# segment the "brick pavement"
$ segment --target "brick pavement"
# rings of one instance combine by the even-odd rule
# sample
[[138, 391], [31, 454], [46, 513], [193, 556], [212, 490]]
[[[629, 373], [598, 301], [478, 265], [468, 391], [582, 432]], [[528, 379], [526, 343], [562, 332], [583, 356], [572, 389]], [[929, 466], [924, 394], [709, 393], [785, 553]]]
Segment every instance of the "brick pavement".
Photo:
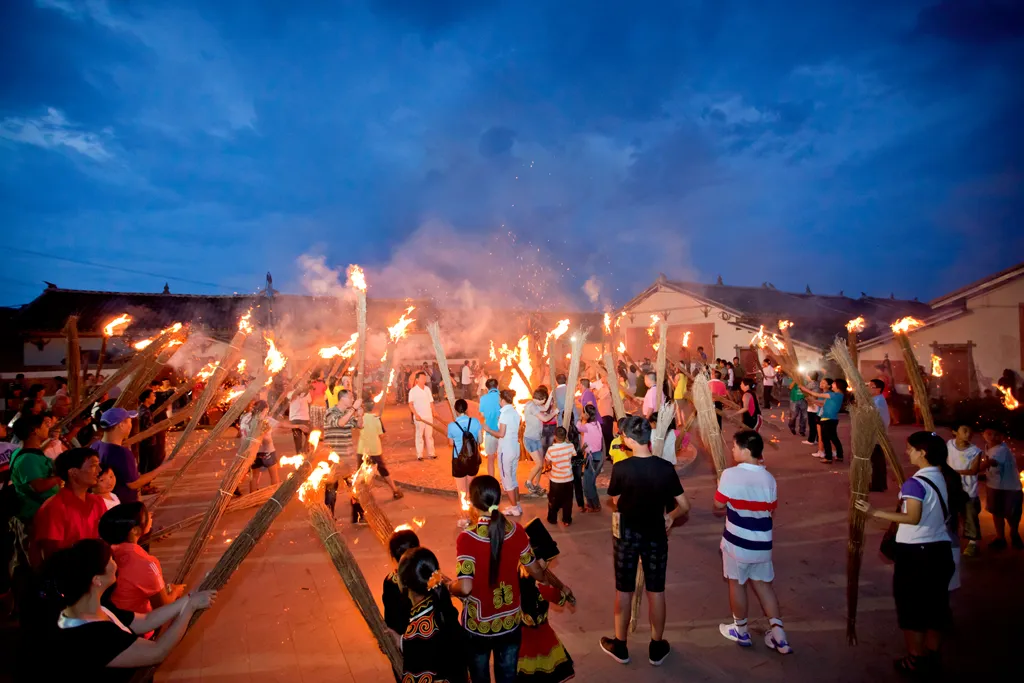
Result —
[[[874, 553], [883, 527], [870, 525], [861, 581], [857, 647], [845, 643], [845, 583], [848, 464], [829, 468], [808, 457], [810, 449], [784, 433], [780, 450], [769, 453], [768, 464], [779, 481], [780, 507], [776, 517], [776, 586], [796, 654], [785, 659], [767, 650], [761, 642], [746, 652], [721, 638], [716, 627], [728, 614], [726, 588], [720, 576], [718, 543], [722, 522], [710, 513], [714, 482], [706, 461], [699, 459], [682, 478], [694, 508], [689, 524], [673, 532], [667, 586], [669, 610], [666, 636], [675, 650], [663, 667], [656, 669], [645, 663], [646, 636], [642, 627], [630, 643], [635, 663], [623, 668], [599, 652], [598, 637], [610, 634], [613, 584], [608, 514], [578, 515], [571, 529], [553, 529], [563, 555], [554, 567], [579, 597], [576, 614], [555, 613], [551, 621], [577, 663], [577, 681], [729, 681], [741, 678], [763, 681], [895, 681], [890, 662], [902, 650], [890, 590], [891, 568]], [[289, 507], [224, 590], [219, 601], [157, 673], [159, 681], [388, 681], [388, 667], [308, 524], [297, 500]], [[951, 678], [996, 671], [1014, 663], [1008, 636], [1024, 603], [1024, 591], [1019, 589], [1024, 553], [1009, 552], [965, 561], [964, 587], [953, 597], [957, 625], [946, 658]], [[419, 536], [449, 568], [454, 561], [456, 505], [453, 499], [414, 492], [394, 502], [378, 487], [378, 499], [394, 524], [427, 518]], [[445, 485], [445, 460], [416, 464], [409, 427], [400, 409], [388, 409], [386, 455], [398, 478]], [[161, 512], [156, 527], [203, 508], [223, 468], [218, 454], [202, 461]], [[346, 537], [372, 588], [376, 589], [390, 566], [385, 552], [368, 529], [344, 527]], [[252, 512], [229, 513], [196, 574], [213, 565], [226, 540], [239, 530]], [[171, 574], [189, 539], [185, 532], [155, 544], [153, 549]], [[893, 505], [895, 490], [872, 496], [877, 505]], [[543, 502], [526, 502], [527, 519], [543, 513]], [[281, 453], [290, 453], [290, 435], [282, 431], [276, 441]], [[893, 429], [898, 450], [910, 428]], [[751, 627], [760, 634], [766, 626], [764, 618], [753, 618]], [[991, 534], [990, 519], [983, 515], [985, 533]], [[841, 438], [849, 443], [845, 420]]]

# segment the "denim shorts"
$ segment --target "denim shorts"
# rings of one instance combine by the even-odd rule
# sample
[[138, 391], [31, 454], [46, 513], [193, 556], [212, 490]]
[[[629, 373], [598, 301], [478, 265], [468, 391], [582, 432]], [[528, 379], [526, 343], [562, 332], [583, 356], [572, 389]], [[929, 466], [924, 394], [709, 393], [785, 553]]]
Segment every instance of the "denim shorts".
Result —
[[523, 443], [526, 450], [531, 453], [536, 453], [541, 452], [542, 446], [541, 439], [535, 439], [524, 437], [523, 439]]

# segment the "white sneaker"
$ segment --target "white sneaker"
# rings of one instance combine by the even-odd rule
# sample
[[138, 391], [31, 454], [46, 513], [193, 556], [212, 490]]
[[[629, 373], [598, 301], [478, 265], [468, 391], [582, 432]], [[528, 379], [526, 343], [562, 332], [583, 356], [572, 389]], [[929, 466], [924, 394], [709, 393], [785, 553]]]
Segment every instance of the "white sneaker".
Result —
[[825, 458], [824, 453], [825, 452], [819, 451], [812, 454], [811, 455], [816, 458], [821, 459]]
[[501, 510], [503, 515], [512, 516], [521, 516], [523, 513], [521, 507], [518, 505], [514, 506], [507, 506]]
[[806, 440], [801, 441], [802, 444], [807, 445], [815, 445], [814, 443], [809, 441], [805, 439]]

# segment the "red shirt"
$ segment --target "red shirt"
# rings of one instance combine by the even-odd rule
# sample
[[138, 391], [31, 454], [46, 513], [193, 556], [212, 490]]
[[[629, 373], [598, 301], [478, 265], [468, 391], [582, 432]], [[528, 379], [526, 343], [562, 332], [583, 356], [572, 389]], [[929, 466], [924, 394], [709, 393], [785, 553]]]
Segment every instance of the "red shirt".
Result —
[[102, 496], [87, 493], [84, 501], [80, 499], [68, 488], [64, 487], [56, 494], [44, 502], [36, 514], [33, 524], [33, 539], [54, 541], [59, 544], [59, 549], [68, 548], [79, 540], [99, 537], [98, 528], [99, 520], [107, 509]]
[[490, 585], [490, 567], [489, 520], [481, 519], [478, 523], [469, 527], [458, 536], [456, 545], [457, 557], [457, 577], [474, 579], [470, 595], [464, 599], [463, 626], [472, 633], [484, 636], [495, 636], [515, 630], [521, 621], [519, 578], [519, 565], [530, 566], [535, 560], [526, 531], [518, 524], [505, 519], [505, 535], [501, 550], [497, 579], [494, 585]]
[[112, 546], [113, 557], [117, 566], [117, 578], [111, 598], [114, 605], [120, 609], [140, 614], [149, 613], [152, 609], [150, 598], [165, 589], [165, 585], [159, 560], [134, 543], [123, 543]]

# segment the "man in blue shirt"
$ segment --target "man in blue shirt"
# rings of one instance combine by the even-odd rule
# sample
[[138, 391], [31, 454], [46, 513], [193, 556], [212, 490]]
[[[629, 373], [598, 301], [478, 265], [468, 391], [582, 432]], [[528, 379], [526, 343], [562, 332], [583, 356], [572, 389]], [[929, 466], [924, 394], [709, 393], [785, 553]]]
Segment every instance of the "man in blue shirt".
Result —
[[[500, 411], [500, 401], [497, 378], [488, 378], [485, 386], [488, 391], [480, 398], [480, 411], [487, 428], [497, 431]], [[485, 434], [484, 441], [484, 451], [487, 457], [487, 464], [488, 474], [493, 477], [495, 473], [495, 465], [498, 448], [498, 439], [489, 434]]]
[[824, 400], [820, 412], [821, 439], [824, 452], [822, 462], [831, 464], [833, 462], [832, 447], [835, 446], [836, 452], [835, 461], [843, 462], [843, 449], [837, 433], [838, 421], [838, 415], [844, 401], [847, 382], [842, 378], [833, 380], [826, 378], [825, 383], [831, 388], [827, 393], [817, 392], [806, 390], [807, 394]]
[[581, 396], [580, 403], [583, 410], [589, 405], [593, 405], [596, 412], [597, 422], [602, 422], [602, 416], [598, 406], [596, 395], [591, 387], [591, 381], [585, 378], [580, 380], [581, 390]]
[[[559, 373], [556, 377], [556, 387], [554, 391], [554, 395], [558, 409], [558, 419], [559, 421], [564, 413], [567, 390], [566, 384], [567, 380], [566, 375]], [[573, 415], [572, 419], [574, 423], [576, 419], [575, 410], [575, 406], [573, 406]], [[574, 396], [573, 403], [575, 403]]]

